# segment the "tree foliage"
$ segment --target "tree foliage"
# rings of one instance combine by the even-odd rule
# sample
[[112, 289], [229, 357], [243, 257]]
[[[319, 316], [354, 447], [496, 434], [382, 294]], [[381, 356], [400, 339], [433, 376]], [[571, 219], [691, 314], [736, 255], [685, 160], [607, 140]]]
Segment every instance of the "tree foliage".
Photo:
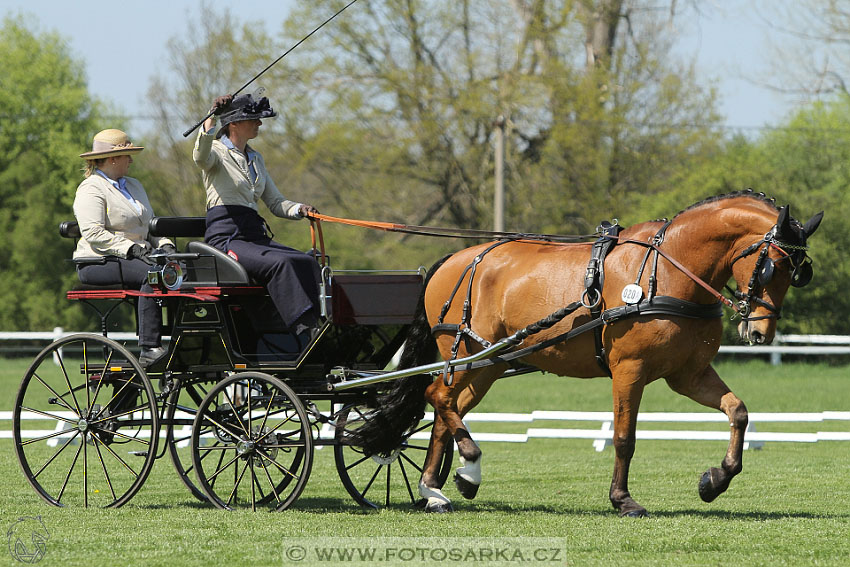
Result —
[[82, 63], [72, 58], [64, 41], [54, 33], [34, 34], [22, 18], [5, 18], [0, 29], [4, 39], [0, 47], [0, 92], [4, 93], [3, 116], [0, 120], [0, 298], [0, 328], [7, 330], [51, 329], [55, 326], [70, 326], [80, 322], [81, 312], [62, 297], [76, 279], [69, 260], [73, 247], [71, 241], [61, 242], [57, 230], [59, 222], [72, 217], [71, 206], [75, 188], [82, 178], [78, 154], [90, 143], [96, 125], [97, 105], [87, 92]]

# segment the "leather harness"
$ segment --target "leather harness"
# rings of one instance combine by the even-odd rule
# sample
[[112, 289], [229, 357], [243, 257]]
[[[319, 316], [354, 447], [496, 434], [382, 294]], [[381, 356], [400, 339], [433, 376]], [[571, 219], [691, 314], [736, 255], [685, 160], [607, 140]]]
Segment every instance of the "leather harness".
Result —
[[[465, 338], [473, 339], [487, 349], [491, 344], [472, 330], [470, 326], [473, 282], [477, 267], [487, 254], [498, 247], [515, 239], [506, 239], [495, 242], [479, 254], [463, 270], [452, 292], [442, 308], [437, 324], [431, 328], [432, 335], [441, 332], [453, 332], [456, 337], [451, 349], [451, 356], [446, 362], [443, 373], [445, 385], [450, 386], [453, 382], [455, 367], [464, 371], [502, 363], [507, 363], [562, 342], [588, 331], [594, 330], [597, 362], [607, 375], [611, 376], [602, 339], [602, 327], [628, 317], [644, 315], [667, 315], [691, 318], [720, 318], [723, 313], [721, 300], [711, 304], [701, 304], [669, 296], [656, 296], [658, 256], [663, 254], [658, 249], [671, 222], [666, 220], [650, 243], [631, 240], [626, 241], [646, 246], [647, 250], [640, 267], [634, 285], [638, 286], [650, 255], [654, 252], [647, 293], [642, 297], [624, 305], [603, 310], [601, 306], [602, 292], [604, 284], [604, 262], [609, 252], [619, 242], [620, 224], [604, 221], [598, 228], [599, 237], [591, 246], [591, 255], [585, 274], [585, 288], [580, 299], [527, 326], [504, 340], [517, 347], [525, 338], [551, 327], [576, 310], [583, 307], [590, 311], [592, 319], [588, 322], [537, 344], [483, 360], [456, 367], [449, 364], [456, 359], [461, 341]], [[469, 274], [460, 324], [443, 323], [445, 318], [467, 274]]]

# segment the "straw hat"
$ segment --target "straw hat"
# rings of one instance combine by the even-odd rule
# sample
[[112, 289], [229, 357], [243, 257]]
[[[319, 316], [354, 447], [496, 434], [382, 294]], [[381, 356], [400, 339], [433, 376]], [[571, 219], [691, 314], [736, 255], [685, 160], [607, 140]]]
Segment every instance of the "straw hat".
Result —
[[116, 129], [106, 129], [96, 134], [93, 140], [92, 151], [80, 154], [80, 157], [89, 160], [115, 156], [130, 155], [143, 151], [143, 147], [133, 145], [127, 134], [120, 130]]

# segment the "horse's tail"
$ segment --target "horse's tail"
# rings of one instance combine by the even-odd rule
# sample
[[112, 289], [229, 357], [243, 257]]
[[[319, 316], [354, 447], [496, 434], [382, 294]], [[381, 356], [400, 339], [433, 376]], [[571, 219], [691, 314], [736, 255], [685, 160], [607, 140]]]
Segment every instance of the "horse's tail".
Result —
[[[379, 398], [376, 410], [371, 413], [363, 425], [351, 433], [351, 443], [361, 447], [367, 455], [380, 454], [388, 454], [400, 446], [407, 432], [423, 418], [426, 404], [425, 391], [433, 380], [431, 374], [420, 374], [396, 380], [391, 389]], [[403, 351], [399, 363], [399, 369], [410, 368], [434, 362], [438, 354], [436, 342], [432, 335], [424, 304], [425, 291], [432, 276], [437, 270], [451, 255], [436, 262], [427, 272], [415, 313], [413, 322], [408, 330]]]

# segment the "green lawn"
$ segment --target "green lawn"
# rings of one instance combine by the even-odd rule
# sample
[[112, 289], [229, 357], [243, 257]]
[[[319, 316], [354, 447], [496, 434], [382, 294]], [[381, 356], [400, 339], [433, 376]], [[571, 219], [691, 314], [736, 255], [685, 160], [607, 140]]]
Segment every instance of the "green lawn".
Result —
[[[631, 493], [652, 513], [647, 520], [619, 519], [606, 499], [613, 462], [612, 449], [597, 454], [588, 440], [533, 439], [527, 443], [483, 443], [484, 482], [475, 501], [464, 501], [449, 482], [445, 491], [458, 508], [454, 515], [434, 516], [399, 509], [367, 514], [355, 506], [339, 482], [329, 448], [317, 451], [310, 482], [294, 508], [281, 513], [222, 512], [199, 504], [180, 483], [166, 458], [157, 462], [147, 483], [129, 504], [118, 510], [56, 509], [41, 502], [20, 473], [11, 440], [0, 441], [0, 527], [9, 528], [19, 517], [40, 515], [51, 534], [42, 565], [221, 565], [225, 564], [302, 565], [283, 559], [288, 540], [306, 537], [402, 537], [419, 546], [427, 545], [429, 536], [474, 538], [551, 536], [562, 542], [569, 565], [846, 565], [850, 556], [850, 483], [850, 445], [841, 442], [769, 443], [761, 450], [745, 452], [744, 471], [717, 501], [705, 505], [696, 494], [699, 475], [709, 466], [718, 466], [726, 450], [724, 442], [639, 441], [630, 476]], [[850, 369], [820, 365], [786, 364], [779, 367], [755, 362], [718, 365], [719, 372], [753, 412], [850, 410]], [[503, 380], [494, 387], [478, 411], [528, 412], [533, 409], [610, 410], [610, 382], [605, 379], [580, 381], [543, 374]], [[662, 383], [648, 387], [642, 407], [643, 411], [703, 411], [694, 403], [675, 394]], [[18, 380], [27, 363], [5, 360], [0, 366], [0, 410], [11, 409]], [[0, 552], [0, 564], [17, 564], [7, 552]], [[496, 425], [480, 424], [474, 430], [495, 430]]]

